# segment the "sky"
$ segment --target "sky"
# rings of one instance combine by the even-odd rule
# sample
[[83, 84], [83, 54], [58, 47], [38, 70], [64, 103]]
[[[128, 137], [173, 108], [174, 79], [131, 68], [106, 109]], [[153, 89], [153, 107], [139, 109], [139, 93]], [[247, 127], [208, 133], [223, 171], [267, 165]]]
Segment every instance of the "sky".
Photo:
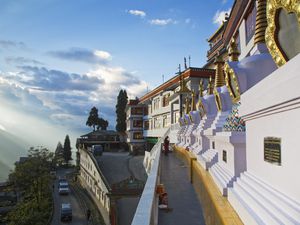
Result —
[[85, 125], [90, 109], [94, 106], [98, 108], [100, 116], [109, 121], [109, 129], [115, 129], [115, 112], [116, 98], [120, 89], [126, 89], [130, 98], [139, 97], [173, 76], [177, 72], [178, 64], [183, 64], [183, 58], [191, 56], [191, 67], [201, 67], [205, 64], [208, 47], [207, 39], [212, 35], [222, 22], [226, 12], [230, 12], [234, 0], [196, 0], [192, 1], [172, 0], [55, 0], [0, 0], [0, 129], [20, 136], [35, 145], [43, 145], [53, 149], [59, 141], [63, 142], [65, 135], [69, 134], [73, 145], [78, 136], [86, 133], [92, 130]]

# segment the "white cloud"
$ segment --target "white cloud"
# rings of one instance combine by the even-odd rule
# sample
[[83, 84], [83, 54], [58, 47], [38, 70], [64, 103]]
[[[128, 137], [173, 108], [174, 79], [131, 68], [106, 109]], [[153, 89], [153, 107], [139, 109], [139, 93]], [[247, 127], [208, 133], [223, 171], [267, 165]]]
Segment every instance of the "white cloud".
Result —
[[[97, 69], [91, 69], [86, 75], [74, 74], [70, 74], [66, 72], [53, 70], [42, 67], [18, 67], [22, 72], [10, 72], [0, 73], [0, 100], [10, 112], [17, 112], [19, 118], [26, 118], [26, 115], [30, 115], [38, 120], [43, 120], [47, 123], [77, 132], [85, 132], [89, 129], [85, 125], [86, 119], [90, 109], [95, 105], [99, 110], [100, 116], [109, 121], [110, 129], [114, 129], [115, 123], [115, 109], [116, 101], [119, 90], [125, 88], [130, 98], [137, 96], [141, 96], [146, 93], [147, 87], [147, 83], [139, 78], [134, 72], [130, 72], [123, 68], [105, 65], [98, 65]], [[0, 119], [0, 123], [7, 131], [12, 132], [12, 127], [17, 126], [4, 122], [5, 118], [12, 121], [10, 116], [14, 114], [10, 113]], [[30, 120], [25, 119], [23, 122], [23, 127], [20, 127], [20, 133], [25, 132], [26, 122]], [[0, 110], [0, 115], [8, 113]], [[59, 84], [65, 84], [63, 89]], [[109, 56], [104, 54], [104, 58]], [[74, 86], [74, 82], [79, 84]]]
[[148, 22], [153, 25], [164, 26], [171, 24], [177, 24], [177, 21], [170, 18], [168, 19], [153, 19]]
[[225, 4], [227, 1], [228, 0], [222, 0], [222, 4]]
[[100, 59], [104, 60], [108, 60], [107, 61], [112, 59], [112, 57], [110, 53], [105, 51], [95, 50], [94, 53], [94, 55]]
[[142, 17], [142, 18], [146, 16], [146, 13], [144, 11], [140, 10], [129, 10], [128, 12], [129, 14]]
[[4, 126], [0, 124], [0, 130], [6, 131], [5, 127]]
[[216, 24], [221, 25], [225, 19], [225, 15], [227, 14], [229, 15], [231, 11], [231, 7], [230, 9], [222, 11], [218, 10], [214, 16], [213, 19], [213, 23]]
[[48, 52], [48, 55], [61, 59], [72, 61], [85, 62], [85, 63], [96, 64], [105, 64], [112, 59], [112, 57], [110, 53], [102, 50], [93, 50], [82, 48], [78, 48], [74, 47], [67, 50], [52, 51]]

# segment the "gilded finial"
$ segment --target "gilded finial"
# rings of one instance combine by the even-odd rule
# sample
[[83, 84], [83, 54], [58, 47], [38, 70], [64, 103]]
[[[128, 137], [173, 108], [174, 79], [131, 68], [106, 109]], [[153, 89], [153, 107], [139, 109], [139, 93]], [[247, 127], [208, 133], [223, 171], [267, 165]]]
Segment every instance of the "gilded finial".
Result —
[[257, 12], [256, 16], [255, 33], [254, 44], [263, 43], [265, 43], [265, 35], [266, 29], [268, 25], [267, 18], [266, 10], [267, 4], [266, 0], [257, 0]]
[[225, 81], [223, 71], [223, 67], [224, 61], [221, 56], [219, 52], [215, 59], [214, 64], [215, 64], [217, 68], [216, 69], [215, 84], [215, 88], [224, 86], [225, 85]]
[[231, 61], [238, 61], [238, 56], [239, 58], [240, 53], [238, 49], [238, 46], [234, 38], [232, 38], [232, 40], [230, 42], [228, 50], [228, 54], [230, 58]]
[[203, 97], [204, 86], [203, 83], [203, 79], [200, 79], [199, 88], [199, 97]]
[[190, 102], [188, 97], [186, 97], [185, 102], [185, 114], [188, 114], [190, 111]]
[[209, 95], [213, 94], [213, 84], [212, 77], [210, 76], [207, 88], [207, 95]]
[[192, 94], [192, 111], [196, 111], [196, 101], [195, 96], [196, 98], [195, 92], [193, 89]]

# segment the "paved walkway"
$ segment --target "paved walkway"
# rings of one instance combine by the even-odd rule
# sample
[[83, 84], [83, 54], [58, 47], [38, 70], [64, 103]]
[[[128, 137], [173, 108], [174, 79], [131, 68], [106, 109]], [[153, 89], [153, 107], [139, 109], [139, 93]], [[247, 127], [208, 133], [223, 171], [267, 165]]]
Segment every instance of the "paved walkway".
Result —
[[161, 178], [161, 183], [165, 185], [166, 190], [168, 194], [169, 207], [173, 209], [173, 210], [169, 212], [165, 212], [164, 210], [159, 210], [158, 225], [205, 225], [204, 218], [202, 212], [202, 207], [198, 199], [195, 191], [193, 186], [190, 182], [189, 177], [189, 168], [185, 163], [175, 156], [175, 153], [171, 153], [167, 156], [161, 155], [161, 166], [162, 171]]

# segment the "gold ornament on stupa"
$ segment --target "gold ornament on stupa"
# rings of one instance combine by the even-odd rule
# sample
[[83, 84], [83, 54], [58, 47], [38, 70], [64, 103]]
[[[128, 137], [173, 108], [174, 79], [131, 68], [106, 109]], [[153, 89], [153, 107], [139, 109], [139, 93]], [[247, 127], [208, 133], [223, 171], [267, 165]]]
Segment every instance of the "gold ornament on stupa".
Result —
[[240, 53], [238, 49], [238, 46], [234, 38], [230, 41], [230, 43], [228, 49], [228, 56], [229, 56], [231, 61], [238, 61], [238, 56], [239, 58]]
[[199, 86], [199, 97], [203, 97], [203, 93], [204, 89], [203, 79], [200, 79]]
[[190, 110], [191, 112], [190, 105], [190, 101], [188, 97], [186, 97], [185, 102], [185, 114], [189, 114]]
[[214, 90], [213, 84], [212, 77], [210, 76], [207, 88], [207, 95], [209, 95], [213, 94], [213, 88]]
[[225, 84], [225, 80], [223, 71], [223, 67], [224, 61], [221, 56], [219, 52], [215, 59], [214, 64], [216, 65], [216, 69], [215, 84], [215, 88], [224, 86]]
[[254, 44], [263, 43], [265, 43], [265, 35], [266, 29], [268, 25], [267, 18], [266, 9], [267, 5], [267, 1], [265, 0], [257, 0], [257, 13], [256, 18], [255, 31]]

